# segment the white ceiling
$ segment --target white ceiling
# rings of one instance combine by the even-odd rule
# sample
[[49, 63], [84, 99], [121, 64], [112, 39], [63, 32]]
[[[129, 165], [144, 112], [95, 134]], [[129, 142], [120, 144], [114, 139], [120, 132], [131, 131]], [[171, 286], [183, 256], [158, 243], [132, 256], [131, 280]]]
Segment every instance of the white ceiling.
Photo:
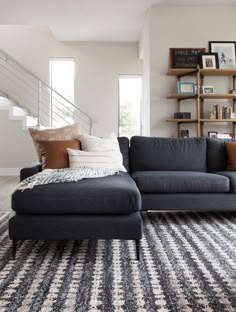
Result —
[[236, 0], [6, 0], [0, 0], [0, 24], [15, 24], [39, 26], [48, 26], [58, 41], [100, 41], [104, 42], [111, 41], [138, 41], [144, 20], [145, 13], [149, 7], [156, 4], [165, 5], [236, 5]]

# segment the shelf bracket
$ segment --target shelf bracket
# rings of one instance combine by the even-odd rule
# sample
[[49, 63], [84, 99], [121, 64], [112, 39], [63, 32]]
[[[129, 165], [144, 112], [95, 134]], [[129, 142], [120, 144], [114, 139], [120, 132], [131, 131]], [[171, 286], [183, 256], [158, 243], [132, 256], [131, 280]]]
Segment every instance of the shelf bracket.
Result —
[[188, 96], [189, 97], [179, 98], [176, 100], [179, 102], [185, 100], [197, 98], [196, 97], [195, 93], [194, 95]]
[[195, 70], [194, 70], [190, 72], [178, 75], [177, 77], [180, 78], [187, 76], [189, 76], [197, 73], [198, 71], [198, 69], [197, 69]]

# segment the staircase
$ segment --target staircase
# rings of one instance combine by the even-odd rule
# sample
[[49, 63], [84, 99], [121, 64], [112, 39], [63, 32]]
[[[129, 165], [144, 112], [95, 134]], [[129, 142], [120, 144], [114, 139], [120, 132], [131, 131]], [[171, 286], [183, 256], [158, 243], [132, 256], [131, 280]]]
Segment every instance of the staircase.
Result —
[[27, 111], [24, 109], [18, 106], [16, 106], [15, 102], [5, 97], [1, 96], [0, 97], [0, 111], [8, 111], [8, 114], [9, 120], [18, 120], [22, 121], [22, 127], [25, 131], [26, 130], [30, 127], [33, 128], [38, 128], [38, 123], [37, 119], [29, 115]]
[[52, 89], [49, 85], [40, 79], [3, 51], [0, 49], [0, 111], [3, 110], [9, 111], [9, 120], [22, 120], [23, 129], [27, 129], [28, 127], [47, 128], [56, 128], [79, 122], [83, 133], [91, 133], [92, 125], [92, 120], [89, 115], [68, 100], [56, 91]]

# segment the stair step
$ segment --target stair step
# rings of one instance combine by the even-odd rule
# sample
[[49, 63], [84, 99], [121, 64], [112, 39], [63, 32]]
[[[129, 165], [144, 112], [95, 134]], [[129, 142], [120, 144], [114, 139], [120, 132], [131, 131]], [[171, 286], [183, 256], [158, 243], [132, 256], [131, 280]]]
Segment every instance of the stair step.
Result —
[[30, 127], [34, 128], [38, 128], [38, 124], [37, 119], [36, 119], [33, 117], [28, 115], [29, 113], [24, 109], [20, 107], [15, 105], [14, 101], [11, 100], [5, 97], [0, 95], [0, 110], [8, 110], [9, 112], [9, 119], [12, 120], [22, 120], [23, 125], [23, 129], [27, 129]]
[[26, 127], [37, 127], [38, 125], [38, 123], [36, 119], [30, 116], [26, 116]]
[[27, 116], [27, 112], [23, 109], [19, 107], [15, 106], [13, 106], [13, 115], [16, 116]]
[[2, 100], [5, 101], [3, 100], [8, 100], [9, 102], [9, 99], [3, 95], [0, 95], [0, 101]]
[[14, 106], [15, 103], [11, 100], [3, 96], [0, 96], [0, 109], [4, 109], [5, 108]]

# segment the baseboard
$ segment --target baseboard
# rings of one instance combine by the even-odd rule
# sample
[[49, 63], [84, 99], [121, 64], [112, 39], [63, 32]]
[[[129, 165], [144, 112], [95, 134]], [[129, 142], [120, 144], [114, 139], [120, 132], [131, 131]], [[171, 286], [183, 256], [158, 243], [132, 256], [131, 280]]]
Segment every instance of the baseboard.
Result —
[[20, 168], [0, 168], [0, 176], [19, 176], [20, 174]]

